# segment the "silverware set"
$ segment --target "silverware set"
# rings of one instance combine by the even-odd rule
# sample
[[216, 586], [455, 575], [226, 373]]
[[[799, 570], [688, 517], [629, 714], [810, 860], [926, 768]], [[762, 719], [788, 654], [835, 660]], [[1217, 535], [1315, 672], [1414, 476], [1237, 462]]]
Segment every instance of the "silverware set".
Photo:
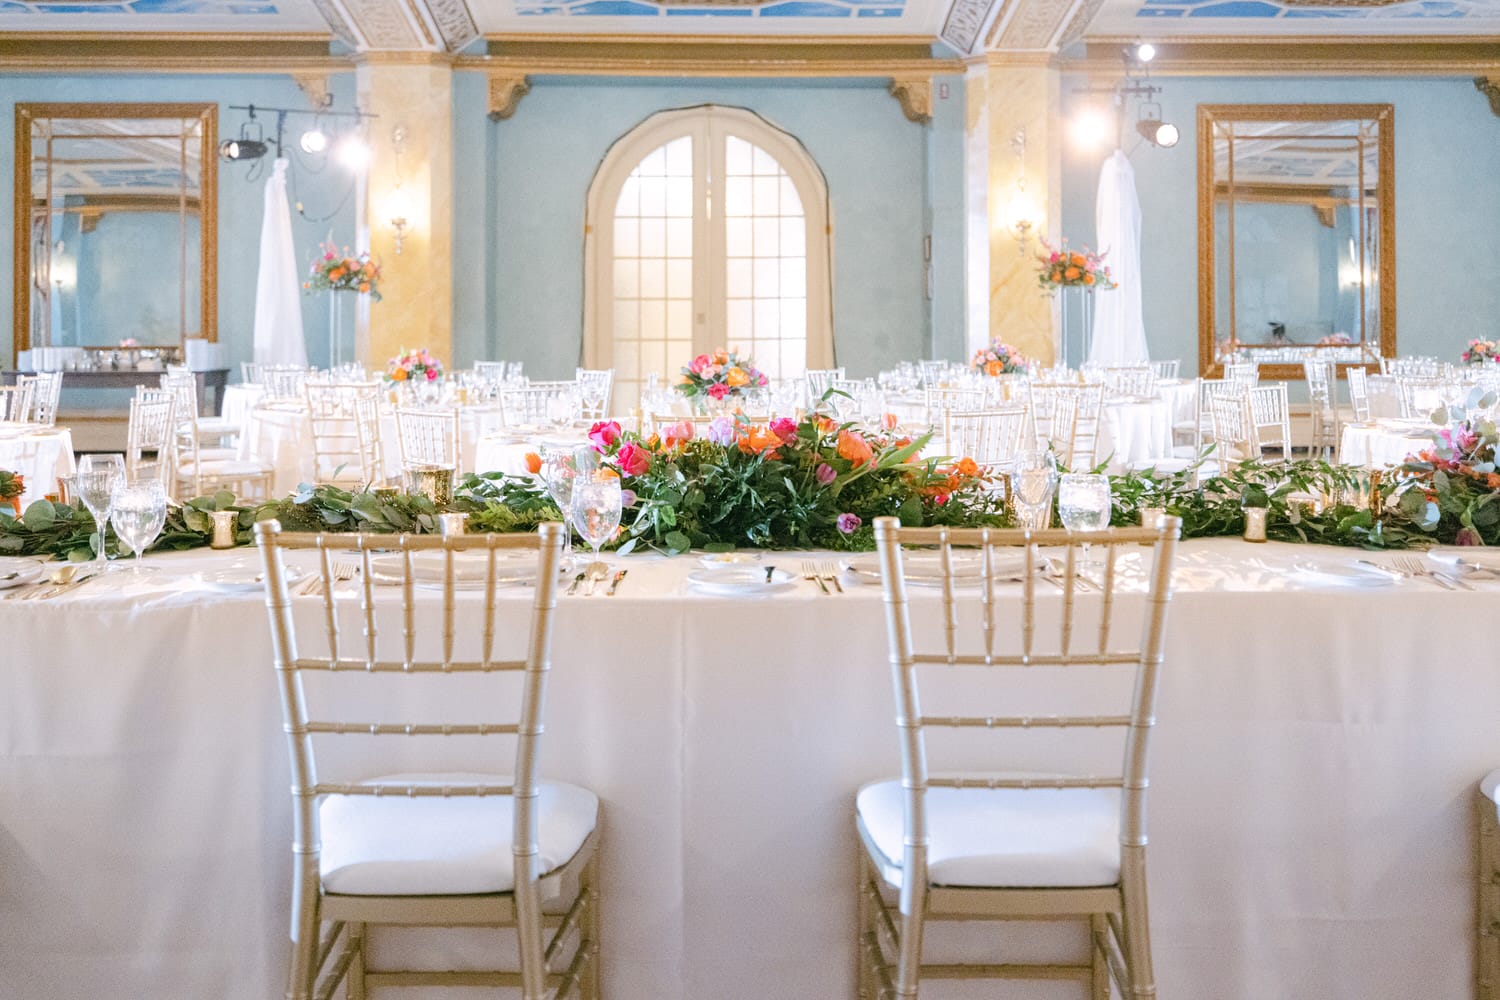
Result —
[[81, 570], [72, 564], [67, 564], [53, 570], [46, 581], [23, 586], [15, 589], [4, 596], [6, 600], [45, 600], [57, 597], [75, 589], [98, 574], [94, 571], [80, 574]]
[[[358, 571], [358, 564], [351, 561], [335, 561], [332, 567], [331, 574], [335, 582], [345, 582], [353, 579]], [[325, 592], [323, 580], [321, 573], [313, 573], [310, 578], [298, 587], [296, 593], [300, 595], [308, 595], [323, 596]]]
[[[812, 561], [805, 561], [802, 565], [802, 575], [804, 579], [816, 583], [823, 594], [830, 595], [836, 592], [842, 594], [844, 589], [834, 566], [831, 562], [816, 563]], [[774, 567], [768, 567], [766, 579], [770, 580]], [[835, 590], [828, 589], [830, 582]]]
[[1407, 555], [1398, 555], [1393, 557], [1393, 566], [1396, 572], [1403, 576], [1428, 579], [1447, 590], [1471, 590], [1475, 589], [1459, 576], [1431, 569], [1420, 557]]
[[583, 596], [592, 596], [598, 584], [608, 577], [610, 581], [604, 596], [610, 597], [614, 596], [620, 584], [628, 574], [628, 569], [619, 569], [609, 576], [608, 567], [602, 563], [597, 563], [576, 574], [564, 593], [572, 596], [587, 583]]

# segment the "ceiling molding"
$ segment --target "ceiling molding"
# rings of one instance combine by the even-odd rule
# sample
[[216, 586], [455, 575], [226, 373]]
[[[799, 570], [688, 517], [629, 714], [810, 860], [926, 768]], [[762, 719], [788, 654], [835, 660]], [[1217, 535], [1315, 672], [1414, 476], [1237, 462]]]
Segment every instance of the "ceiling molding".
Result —
[[1007, 0], [1006, 7], [993, 23], [985, 46], [992, 50], [1015, 52], [1021, 51], [1054, 52], [1065, 32], [1074, 21], [1083, 0]]
[[[1261, 76], [1322, 75], [1448, 75], [1471, 76], [1477, 73], [1500, 77], [1500, 36], [1436, 37], [1432, 36], [1332, 37], [1226, 37], [1189, 38], [1155, 41], [1157, 54], [1151, 65], [1152, 75]], [[1135, 39], [1122, 37], [1089, 37], [1083, 57], [1059, 59], [1060, 70], [1118, 76], [1121, 72], [1121, 48]]]
[[457, 57], [454, 68], [485, 71], [494, 75], [608, 75], [662, 77], [769, 77], [822, 78], [857, 77], [890, 78], [964, 72], [963, 60], [933, 57], [930, 38], [919, 43], [845, 39], [837, 41], [805, 40], [746, 41], [741, 39], [713, 40], [621, 39], [579, 41], [572, 37], [510, 37], [504, 40], [489, 38], [487, 55]]
[[939, 35], [940, 39], [958, 52], [967, 55], [974, 53], [978, 48], [984, 26], [1001, 0], [953, 0]]
[[889, 93], [897, 99], [906, 118], [914, 123], [926, 125], [932, 118], [932, 83], [930, 75], [919, 76], [899, 76], [892, 79], [888, 86]]
[[513, 116], [521, 99], [530, 91], [530, 83], [524, 75], [509, 73], [489, 73], [488, 78], [488, 92], [487, 112], [490, 119], [496, 121], [508, 119]]
[[74, 33], [38, 35], [0, 35], [0, 72], [57, 72], [61, 71], [187, 73], [313, 73], [348, 72], [349, 59], [330, 55], [328, 35], [241, 35], [185, 34], [126, 36], [116, 33]]

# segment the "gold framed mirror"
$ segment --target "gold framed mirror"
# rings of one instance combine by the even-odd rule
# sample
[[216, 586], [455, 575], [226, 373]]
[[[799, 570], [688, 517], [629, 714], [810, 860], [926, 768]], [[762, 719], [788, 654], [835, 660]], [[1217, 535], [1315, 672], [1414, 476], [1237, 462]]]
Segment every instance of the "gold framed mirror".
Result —
[[130, 340], [143, 349], [180, 349], [187, 338], [216, 340], [217, 228], [217, 104], [75, 104], [19, 103], [15, 106], [14, 351], [43, 347], [110, 349]]
[[1226, 357], [1258, 361], [1263, 379], [1303, 379], [1303, 360], [1320, 359], [1336, 363], [1340, 372], [1349, 365], [1372, 366], [1395, 353], [1394, 123], [1391, 104], [1274, 104], [1266, 105], [1198, 105], [1198, 234], [1200, 339], [1199, 368], [1203, 377], [1221, 378]]

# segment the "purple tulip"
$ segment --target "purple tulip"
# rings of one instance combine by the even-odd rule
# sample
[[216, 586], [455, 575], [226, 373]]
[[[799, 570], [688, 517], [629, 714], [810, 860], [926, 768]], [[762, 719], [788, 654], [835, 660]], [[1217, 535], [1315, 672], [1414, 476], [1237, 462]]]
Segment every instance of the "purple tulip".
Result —
[[835, 469], [830, 465], [826, 463], [822, 463], [815, 469], [815, 477], [818, 483], [825, 486], [830, 485], [836, 478], [837, 474]]
[[836, 524], [837, 528], [841, 533], [850, 534], [860, 527], [862, 520], [859, 516], [849, 512], [845, 512], [838, 516]]
[[711, 442], [721, 445], [728, 445], [733, 443], [736, 438], [734, 420], [730, 417], [721, 415], [713, 419], [708, 426], [706, 435]]

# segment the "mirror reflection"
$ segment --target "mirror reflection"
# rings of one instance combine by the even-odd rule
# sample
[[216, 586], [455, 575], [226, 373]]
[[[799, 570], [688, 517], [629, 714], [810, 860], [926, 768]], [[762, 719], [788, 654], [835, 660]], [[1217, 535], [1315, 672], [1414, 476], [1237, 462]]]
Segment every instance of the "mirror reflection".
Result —
[[1390, 107], [1380, 106], [1203, 106], [1200, 111], [1200, 250], [1204, 251], [1201, 351], [1206, 375], [1216, 373], [1227, 359], [1245, 358], [1270, 367], [1268, 378], [1296, 377], [1303, 361], [1314, 357], [1344, 365], [1375, 363], [1383, 353], [1382, 343], [1394, 344], [1391, 266], [1391, 150]]
[[17, 106], [26, 116], [23, 147], [17, 149], [18, 177], [30, 184], [24, 203], [30, 206], [24, 309], [17, 309], [17, 349], [118, 347], [180, 348], [186, 338], [214, 339], [212, 283], [214, 105], [171, 106], [101, 105]]

